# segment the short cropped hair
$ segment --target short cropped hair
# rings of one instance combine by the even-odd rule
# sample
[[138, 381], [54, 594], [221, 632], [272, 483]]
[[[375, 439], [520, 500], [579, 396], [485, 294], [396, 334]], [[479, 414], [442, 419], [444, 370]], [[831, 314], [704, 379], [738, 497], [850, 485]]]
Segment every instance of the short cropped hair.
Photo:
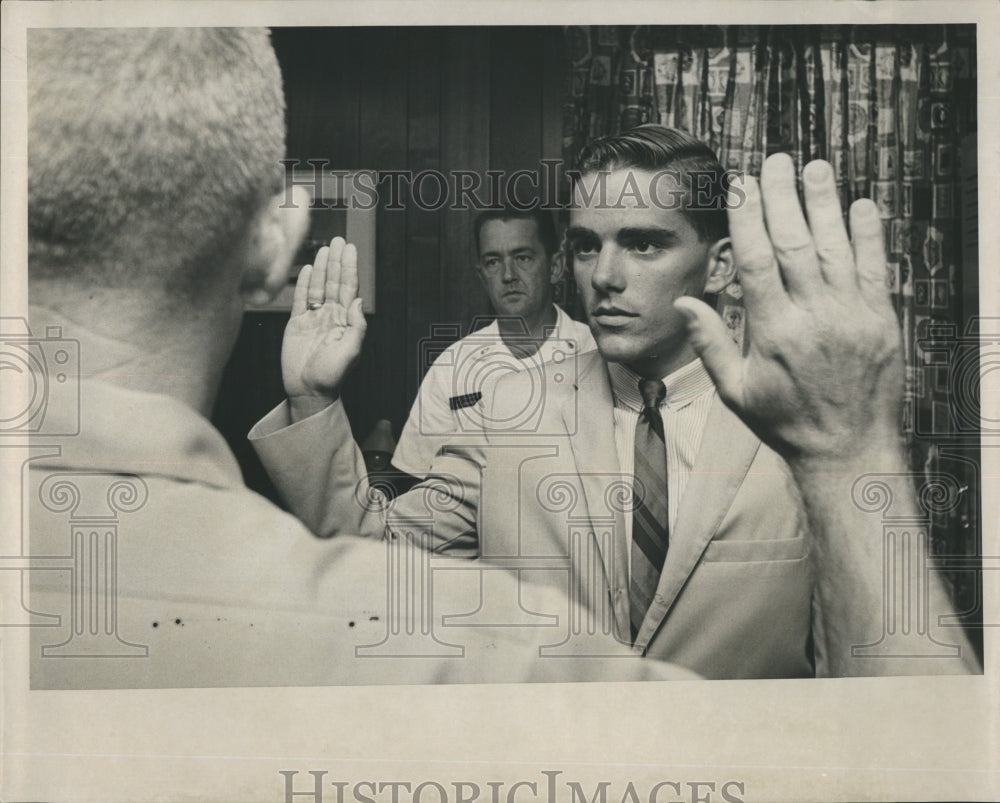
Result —
[[[621, 133], [598, 138], [584, 146], [576, 159], [575, 172], [577, 176], [595, 172], [610, 171], [632, 168], [650, 171], [676, 171], [687, 196], [682, 211], [703, 241], [713, 242], [728, 236], [728, 220], [725, 208], [725, 201], [730, 173], [724, 169], [713, 151], [705, 143], [688, 133], [656, 124], [645, 124]], [[691, 196], [694, 173], [698, 176], [699, 202], [694, 209]]]
[[35, 29], [28, 33], [29, 276], [94, 286], [160, 288], [191, 299], [246, 236], [250, 221], [282, 186], [281, 161], [285, 150], [284, 100], [279, 66], [266, 29], [181, 28], [121, 29]]
[[486, 223], [492, 221], [529, 220], [534, 222], [540, 239], [547, 257], [551, 258], [559, 249], [559, 242], [554, 221], [550, 213], [543, 209], [536, 207], [529, 209], [519, 209], [511, 207], [506, 207], [501, 209], [490, 209], [480, 212], [474, 220], [474, 228], [476, 255], [480, 254], [480, 242], [481, 230]]

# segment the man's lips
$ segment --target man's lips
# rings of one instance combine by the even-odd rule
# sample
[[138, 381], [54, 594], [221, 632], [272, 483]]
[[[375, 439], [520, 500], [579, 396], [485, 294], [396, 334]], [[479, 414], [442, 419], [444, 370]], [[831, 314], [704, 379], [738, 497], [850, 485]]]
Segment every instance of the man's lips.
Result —
[[599, 307], [593, 311], [591, 317], [599, 326], [608, 327], [617, 327], [626, 325], [629, 321], [640, 316], [635, 313], [616, 307]]

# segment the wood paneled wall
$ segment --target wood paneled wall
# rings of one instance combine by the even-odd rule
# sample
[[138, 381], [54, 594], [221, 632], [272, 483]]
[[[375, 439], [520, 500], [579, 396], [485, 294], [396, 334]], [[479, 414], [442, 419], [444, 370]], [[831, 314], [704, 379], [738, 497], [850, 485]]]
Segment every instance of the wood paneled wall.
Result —
[[[273, 40], [283, 72], [287, 105], [288, 157], [296, 160], [325, 159], [336, 169], [473, 171], [539, 169], [541, 159], [561, 156], [562, 95], [565, 72], [561, 30], [541, 27], [429, 28], [378, 28], [274, 29]], [[489, 314], [489, 305], [472, 268], [472, 210], [423, 211], [409, 204], [403, 212], [379, 209], [377, 219], [376, 313], [370, 316], [363, 355], [343, 396], [357, 438], [363, 439], [378, 419], [389, 418], [398, 437], [422, 375], [420, 345], [435, 324], [459, 324], [465, 332], [474, 318]], [[287, 316], [279, 313], [248, 313], [219, 395], [214, 418], [236, 452], [249, 485], [274, 498], [273, 491], [244, 437], [251, 424], [283, 397], [280, 376], [280, 338]]]

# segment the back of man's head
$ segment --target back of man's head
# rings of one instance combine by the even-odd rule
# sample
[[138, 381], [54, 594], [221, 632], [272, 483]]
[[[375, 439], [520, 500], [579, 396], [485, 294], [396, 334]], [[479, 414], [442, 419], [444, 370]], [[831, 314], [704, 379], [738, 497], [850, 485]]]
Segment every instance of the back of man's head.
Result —
[[[576, 160], [575, 173], [579, 175], [600, 172], [609, 172], [631, 168], [655, 173], [668, 172], [683, 188], [683, 211], [703, 241], [713, 242], [728, 235], [728, 221], [724, 204], [728, 183], [728, 174], [708, 145], [687, 132], [655, 124], [646, 124], [621, 133], [598, 138], [583, 147]], [[670, 195], [660, 200], [670, 203]]]
[[167, 28], [163, 29], [35, 29], [28, 33], [29, 139], [29, 277], [87, 288], [141, 290], [181, 300], [195, 300], [234, 256], [256, 214], [281, 187], [280, 159], [284, 157], [284, 104], [279, 67], [266, 29]]

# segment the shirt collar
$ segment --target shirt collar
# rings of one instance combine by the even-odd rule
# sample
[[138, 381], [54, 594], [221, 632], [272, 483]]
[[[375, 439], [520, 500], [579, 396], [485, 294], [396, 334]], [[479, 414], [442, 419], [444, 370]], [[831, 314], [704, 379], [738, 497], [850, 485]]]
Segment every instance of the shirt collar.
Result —
[[[714, 385], [700, 359], [696, 359], [662, 378], [666, 389], [666, 395], [661, 405], [671, 409], [679, 409], [690, 403], [699, 396], [714, 389]], [[640, 376], [622, 363], [609, 363], [608, 368], [615, 400], [617, 406], [639, 412], [643, 409], [643, 400], [638, 388]]]
[[[209, 421], [191, 408], [170, 396], [125, 389], [101, 380], [88, 379], [80, 382], [79, 405], [58, 403], [46, 411], [46, 430], [76, 434], [51, 439], [60, 449], [58, 456], [44, 460], [44, 466], [143, 475], [158, 475], [225, 488], [245, 487], [239, 465], [224, 438]], [[36, 442], [46, 442], [50, 439], [38, 437]]]
[[[558, 304], [553, 303], [553, 307], [556, 311], [556, 320], [554, 325], [543, 327], [545, 337], [534, 354], [542, 356], [540, 362], [546, 362], [553, 356], [549, 353], [555, 348], [555, 342], [561, 335], [565, 336], [569, 329], [570, 318], [561, 308]], [[486, 357], [496, 352], [508, 354], [516, 359], [522, 359], [513, 354], [501, 338], [498, 324], [495, 320], [477, 334], [491, 338], [495, 338], [495, 342], [485, 344], [477, 351], [478, 357]], [[581, 349], [581, 343], [576, 343], [577, 350]]]

